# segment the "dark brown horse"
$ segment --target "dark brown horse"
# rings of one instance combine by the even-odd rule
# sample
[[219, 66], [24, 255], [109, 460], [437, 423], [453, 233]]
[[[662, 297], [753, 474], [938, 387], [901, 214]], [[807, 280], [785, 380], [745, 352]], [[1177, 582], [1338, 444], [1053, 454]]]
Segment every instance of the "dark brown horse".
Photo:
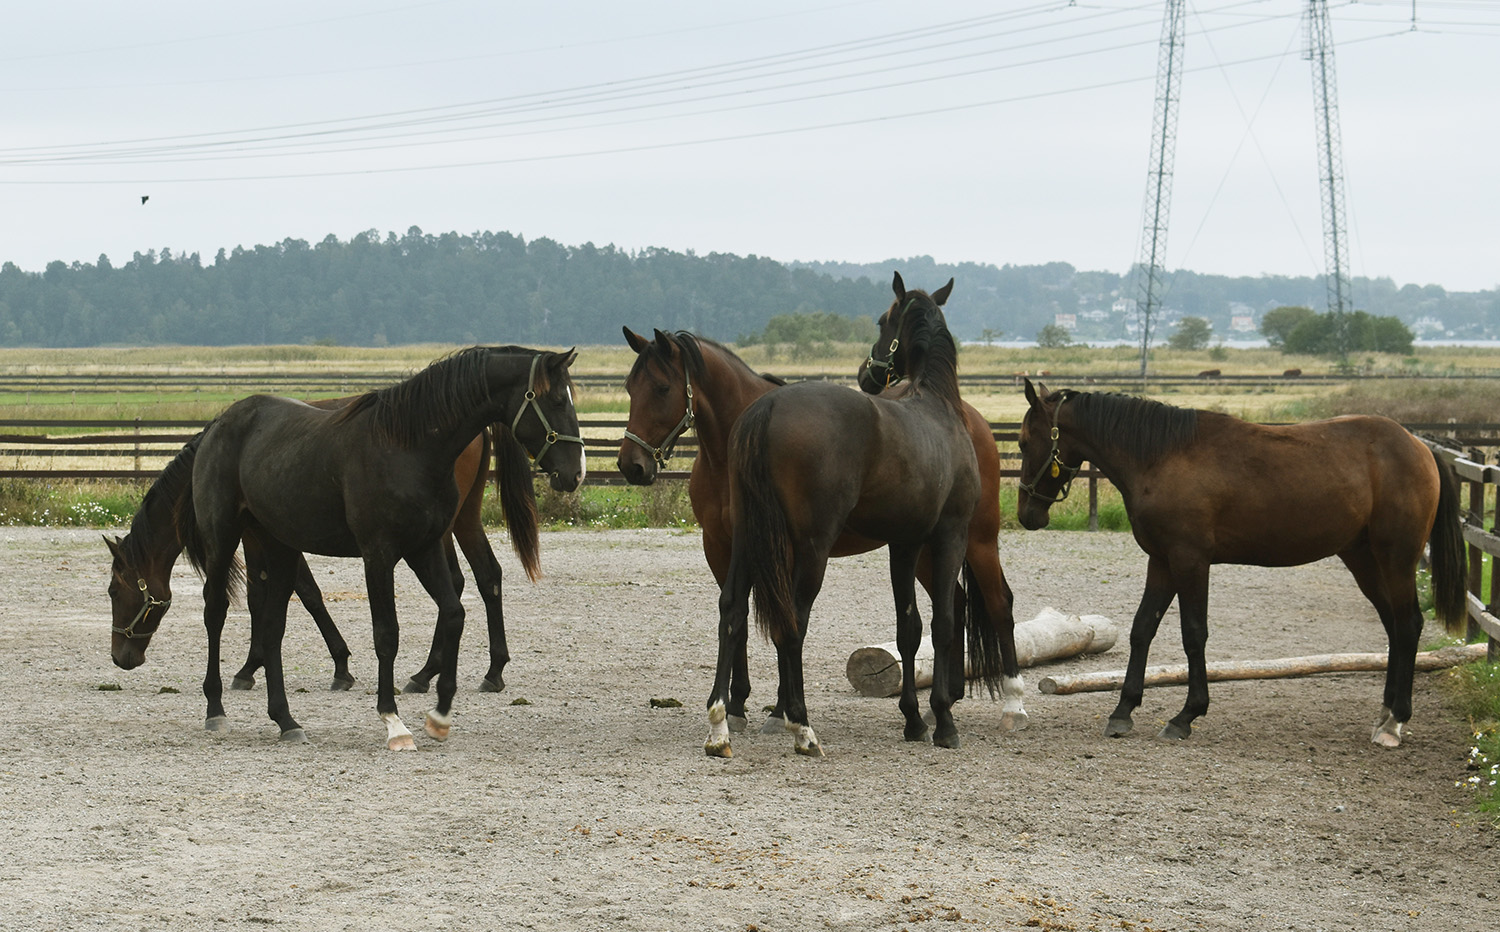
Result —
[[[633, 485], [652, 485], [679, 437], [689, 429], [696, 431], [698, 451], [689, 478], [689, 499], [701, 530], [703, 552], [716, 581], [722, 586], [728, 570], [732, 540], [728, 482], [729, 434], [748, 405], [786, 382], [754, 371], [726, 346], [688, 332], [656, 332], [652, 340], [623, 327], [625, 339], [638, 355], [625, 383], [632, 404], [617, 463], [622, 474]], [[997, 640], [1002, 659], [1003, 730], [1023, 728], [1027, 721], [1013, 639], [1013, 599], [998, 556], [996, 541], [1000, 525], [998, 452], [987, 421], [966, 402], [962, 407], [978, 464], [982, 492], [969, 525], [965, 567], [971, 585], [955, 588], [955, 616]], [[745, 729], [745, 704], [751, 690], [745, 643], [736, 648], [726, 711], [731, 732]], [[885, 545], [846, 530], [835, 543], [830, 555], [836, 557], [868, 552]], [[925, 550], [918, 561], [917, 578], [931, 595], [931, 566]], [[785, 728], [780, 700], [761, 730], [769, 733]], [[948, 297], [947, 286], [931, 296], [939, 305]], [[895, 398], [907, 388], [903, 386], [893, 389]]]
[[1382, 417], [1349, 416], [1291, 426], [1258, 425], [1217, 413], [1184, 409], [1122, 395], [1049, 390], [1025, 382], [1029, 407], [1020, 432], [1023, 476], [1018, 501], [1018, 518], [1028, 530], [1046, 526], [1049, 506], [1065, 497], [1071, 480], [1084, 460], [1093, 463], [1120, 490], [1136, 541], [1148, 556], [1145, 591], [1132, 624], [1127, 674], [1119, 701], [1106, 726], [1107, 736], [1123, 736], [1132, 729], [1132, 713], [1142, 702], [1147, 651], [1162, 618], [1177, 597], [1190, 682], [1185, 706], [1162, 730], [1163, 737], [1188, 738], [1193, 721], [1209, 707], [1205, 662], [1209, 571], [1215, 563], [1294, 567], [1337, 554], [1350, 571], [1387, 631], [1389, 652], [1382, 713], [1371, 740], [1384, 746], [1397, 747], [1410, 714], [1414, 659], [1423, 622], [1413, 578], [1425, 543], [1429, 543], [1436, 613], [1452, 630], [1465, 617], [1462, 538], [1455, 481], [1447, 467], [1399, 424]]
[[193, 465], [193, 493], [179, 518], [189, 559], [204, 575], [205, 622], [211, 647], [204, 685], [210, 730], [226, 728], [218, 668], [218, 644], [236, 575], [235, 546], [243, 539], [247, 564], [259, 566], [259, 583], [247, 592], [253, 635], [264, 659], [269, 713], [287, 740], [306, 740], [286, 705], [280, 646], [300, 552], [363, 558], [378, 664], [377, 709], [387, 729], [387, 748], [414, 749], [414, 741], [397, 714], [393, 665], [398, 643], [393, 570], [404, 559], [438, 607], [439, 670], [436, 709], [426, 716], [427, 734], [440, 740], [448, 735], [464, 614], [441, 542], [461, 499], [453, 478], [454, 460], [488, 424], [510, 425], [495, 438], [503, 475], [529, 474], [528, 456], [551, 475], [554, 488], [570, 492], [584, 479], [584, 455], [567, 371], [576, 355], [509, 347], [475, 347], [446, 357], [404, 382], [361, 397], [343, 409], [331, 411], [273, 396], [254, 396], [232, 405], [206, 429]]
[[[731, 668], [745, 636], [750, 594], [754, 593], [757, 619], [777, 648], [781, 707], [797, 753], [819, 756], [823, 750], [808, 720], [802, 677], [802, 643], [833, 545], [846, 531], [887, 544], [903, 667], [902, 709], [907, 740], [920, 740], [928, 731], [916, 702], [913, 659], [922, 633], [915, 609], [915, 568], [924, 547], [930, 561], [933, 592], [947, 594], [957, 585], [970, 519], [980, 492], [978, 468], [957, 392], [956, 347], [936, 302], [925, 291], [906, 292], [898, 275], [894, 282], [903, 341], [910, 347], [911, 389], [901, 398], [869, 397], [826, 382], [802, 382], [772, 391], [748, 407], [732, 431], [729, 462], [731, 559], [720, 597], [719, 650], [716, 677], [708, 701], [710, 732], [704, 748], [712, 756], [731, 756], [726, 706]], [[950, 662], [936, 662], [930, 704], [935, 720], [933, 743], [954, 748], [960, 743], [950, 708], [962, 692], [963, 671]], [[955, 619], [953, 598], [933, 599], [932, 639], [937, 658], [954, 658]], [[968, 631], [975, 677], [998, 689], [998, 649], [974, 627]]]
[[[125, 538], [104, 538], [112, 556], [109, 591], [112, 614], [111, 659], [126, 670], [138, 667], [171, 602], [171, 571], [184, 546], [174, 516], [179, 502], [192, 494], [191, 471], [201, 432], [170, 462], [148, 490]], [[454, 549], [455, 538], [467, 558], [486, 609], [491, 665], [478, 687], [484, 692], [504, 689], [503, 669], [509, 659], [500, 594], [501, 572], [483, 528], [480, 513], [491, 453], [489, 430], [478, 435], [454, 463], [454, 480], [461, 493], [461, 502], [443, 544], [459, 594], [464, 586]], [[347, 690], [355, 680], [348, 667], [350, 651], [322, 600], [322, 594], [305, 561], [299, 558], [294, 592], [321, 632], [336, 668], [330, 689]], [[539, 569], [534, 499], [528, 475], [524, 482], [501, 483], [500, 494], [514, 549], [530, 579], [536, 579]], [[255, 672], [264, 665], [253, 641], [244, 664], [231, 680], [230, 689], [253, 689]], [[425, 665], [409, 682], [403, 692], [425, 692], [439, 665], [438, 646], [435, 642]], [[355, 399], [343, 398], [309, 402], [318, 408], [340, 408]], [[258, 567], [249, 567], [250, 583], [258, 582]]]

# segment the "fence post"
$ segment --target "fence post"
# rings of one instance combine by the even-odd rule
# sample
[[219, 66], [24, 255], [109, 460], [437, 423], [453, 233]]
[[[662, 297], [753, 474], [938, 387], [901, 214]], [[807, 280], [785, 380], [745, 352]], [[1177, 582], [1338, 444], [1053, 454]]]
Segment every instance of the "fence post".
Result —
[[137, 416], [134, 420], [134, 470], [138, 475], [141, 471], [141, 418]]
[[1094, 468], [1094, 464], [1090, 463], [1090, 473], [1088, 478], [1089, 508], [1088, 531], [1098, 531], [1099, 527], [1098, 508], [1098, 486]]

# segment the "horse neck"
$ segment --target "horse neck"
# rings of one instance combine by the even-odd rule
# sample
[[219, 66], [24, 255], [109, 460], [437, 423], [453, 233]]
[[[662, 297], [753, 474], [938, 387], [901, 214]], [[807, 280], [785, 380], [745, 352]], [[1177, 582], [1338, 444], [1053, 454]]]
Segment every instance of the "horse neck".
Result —
[[700, 343], [704, 364], [704, 372], [694, 378], [695, 427], [698, 437], [698, 455], [721, 463], [727, 460], [729, 436], [737, 420], [753, 402], [778, 386], [753, 372], [737, 358], [728, 358], [726, 352]]
[[[145, 565], [136, 567], [143, 577], [149, 573], [148, 567], [167, 574], [186, 546], [175, 522], [176, 497], [162, 494], [147, 494], [125, 538], [125, 545], [129, 551], [139, 548]], [[181, 493], [191, 495], [190, 485]]]
[[437, 458], [449, 463], [455, 460], [484, 429], [495, 423], [512, 424], [524, 401], [524, 394], [528, 387], [533, 354], [521, 352], [493, 352], [487, 360], [484, 370], [488, 399], [455, 412], [451, 424], [445, 425], [430, 447], [438, 451]]
[[1058, 427], [1069, 442], [1070, 452], [1081, 457], [1080, 462], [1087, 462], [1103, 474], [1121, 492], [1123, 499], [1130, 500], [1142, 467], [1136, 460], [1110, 441], [1108, 431], [1097, 433], [1083, 429], [1076, 419], [1069, 417], [1068, 405], [1064, 402], [1056, 414]]

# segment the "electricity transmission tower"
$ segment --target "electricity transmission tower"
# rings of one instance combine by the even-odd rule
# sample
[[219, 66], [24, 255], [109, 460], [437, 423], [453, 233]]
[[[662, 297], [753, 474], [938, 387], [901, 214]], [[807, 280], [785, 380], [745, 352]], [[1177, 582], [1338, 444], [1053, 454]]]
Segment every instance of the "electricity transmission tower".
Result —
[[1167, 0], [1160, 41], [1152, 140], [1145, 199], [1141, 262], [1137, 269], [1139, 295], [1137, 302], [1141, 332], [1140, 377], [1145, 380], [1153, 317], [1160, 302], [1168, 223], [1181, 77], [1184, 19], [1184, 0]]
[[1328, 309], [1334, 316], [1336, 336], [1341, 357], [1347, 356], [1348, 342], [1346, 313], [1352, 309], [1343, 182], [1343, 173], [1332, 35], [1327, 0], [1308, 0], [1306, 16], [1308, 40], [1305, 56], [1312, 65], [1325, 253], [1325, 269]]

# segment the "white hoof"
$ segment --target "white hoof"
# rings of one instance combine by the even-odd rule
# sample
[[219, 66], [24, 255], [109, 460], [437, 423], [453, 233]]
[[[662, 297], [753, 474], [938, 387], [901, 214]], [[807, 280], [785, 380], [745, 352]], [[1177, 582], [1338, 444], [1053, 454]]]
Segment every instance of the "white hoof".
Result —
[[1400, 746], [1403, 739], [1404, 723], [1397, 722], [1388, 708], [1384, 708], [1382, 717], [1376, 725], [1371, 738], [1372, 743], [1389, 748], [1395, 748]]
[[387, 746], [390, 751], [415, 751], [416, 747], [413, 737], [401, 721], [398, 715], [391, 713], [380, 715], [387, 728]]
[[710, 731], [704, 745], [705, 752], [708, 756], [724, 758], [729, 758], [733, 757], [730, 742], [730, 735], [725, 704], [721, 701], [715, 703], [709, 707], [708, 714], [710, 725]]

